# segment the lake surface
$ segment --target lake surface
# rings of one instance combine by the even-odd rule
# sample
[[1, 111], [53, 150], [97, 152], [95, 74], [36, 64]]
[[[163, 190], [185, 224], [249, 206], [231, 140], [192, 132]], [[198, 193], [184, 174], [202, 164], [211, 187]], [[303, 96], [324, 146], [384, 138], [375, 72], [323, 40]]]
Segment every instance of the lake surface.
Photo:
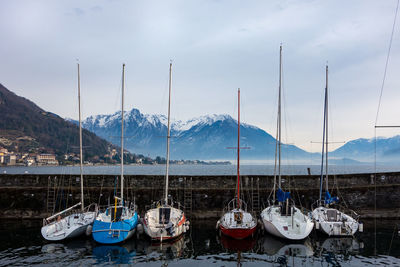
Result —
[[215, 221], [193, 221], [190, 231], [182, 238], [173, 243], [160, 245], [151, 243], [146, 239], [142, 237], [138, 239], [134, 238], [118, 246], [104, 246], [96, 244], [89, 236], [60, 243], [50, 243], [43, 240], [40, 234], [41, 221], [35, 220], [0, 220], [0, 266], [22, 266], [43, 265], [52, 266], [59, 265], [82, 266], [93, 265], [106, 266], [119, 264], [123, 265], [133, 264], [139, 266], [242, 266], [400, 266], [400, 238], [394, 230], [395, 221], [378, 221], [379, 228], [376, 232], [376, 244], [373, 222], [365, 222], [364, 233], [357, 234], [355, 238], [330, 238], [313, 233], [310, 237], [303, 242], [292, 243], [261, 233], [257, 238], [239, 241], [217, 236], [215, 229]]
[[[236, 165], [170, 165], [170, 175], [236, 175]], [[0, 174], [75, 174], [79, 174], [80, 170], [79, 166], [41, 166], [39, 167], [0, 167]], [[165, 172], [165, 165], [129, 165], [124, 167], [124, 173], [128, 175], [163, 175]], [[375, 169], [374, 165], [331, 165], [329, 168], [329, 173], [334, 174], [367, 173], [374, 173]], [[320, 165], [283, 165], [281, 168], [282, 174], [293, 175], [308, 175], [307, 168], [310, 168], [312, 174], [320, 174]], [[241, 165], [241, 174], [246, 175], [274, 175], [274, 165]], [[120, 174], [120, 166], [84, 166], [84, 174], [102, 175], [107, 174], [113, 175]], [[389, 165], [376, 165], [376, 172], [400, 172], [400, 165], [395, 166]]]

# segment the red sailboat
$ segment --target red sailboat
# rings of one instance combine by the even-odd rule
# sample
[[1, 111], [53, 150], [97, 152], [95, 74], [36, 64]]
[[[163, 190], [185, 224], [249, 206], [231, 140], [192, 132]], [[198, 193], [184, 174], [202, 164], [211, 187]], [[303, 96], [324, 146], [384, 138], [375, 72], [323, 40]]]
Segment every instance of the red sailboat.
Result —
[[228, 204], [224, 211], [226, 212], [224, 214], [217, 223], [217, 226], [222, 233], [227, 236], [237, 239], [243, 239], [248, 237], [254, 235], [257, 225], [256, 219], [252, 215], [251, 213], [247, 212], [247, 205], [244, 201], [240, 199], [240, 149], [244, 149], [247, 147], [240, 147], [240, 89], [238, 89], [238, 143], [237, 147], [232, 149], [237, 149], [237, 184], [236, 197], [231, 200]]

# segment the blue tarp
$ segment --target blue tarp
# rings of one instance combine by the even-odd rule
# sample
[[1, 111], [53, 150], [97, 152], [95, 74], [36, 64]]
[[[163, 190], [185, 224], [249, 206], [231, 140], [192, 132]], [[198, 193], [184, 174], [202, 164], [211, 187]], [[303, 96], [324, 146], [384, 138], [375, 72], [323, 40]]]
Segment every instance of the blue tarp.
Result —
[[337, 197], [332, 197], [328, 191], [326, 191], [325, 196], [325, 204], [331, 204], [335, 202], [337, 203], [339, 200], [339, 198]]
[[277, 198], [278, 202], [284, 202], [287, 200], [285, 199], [289, 199], [291, 198], [290, 193], [291, 192], [284, 192], [280, 187], [277, 191]]

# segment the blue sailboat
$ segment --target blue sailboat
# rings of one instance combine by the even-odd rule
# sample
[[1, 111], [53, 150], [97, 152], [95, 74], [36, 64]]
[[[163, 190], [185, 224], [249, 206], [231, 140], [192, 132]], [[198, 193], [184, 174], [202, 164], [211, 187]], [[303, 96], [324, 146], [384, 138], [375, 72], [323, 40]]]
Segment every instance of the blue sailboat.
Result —
[[95, 241], [102, 244], [113, 244], [120, 243], [130, 238], [134, 234], [139, 221], [138, 215], [135, 209], [135, 205], [124, 200], [124, 175], [123, 177], [124, 169], [123, 157], [124, 153], [124, 80], [125, 64], [123, 64], [122, 79], [122, 101], [121, 118], [122, 116], [121, 125], [121, 187], [120, 189], [121, 193], [120, 197], [114, 196], [114, 205], [110, 206], [103, 212], [99, 213], [93, 225], [92, 234]]

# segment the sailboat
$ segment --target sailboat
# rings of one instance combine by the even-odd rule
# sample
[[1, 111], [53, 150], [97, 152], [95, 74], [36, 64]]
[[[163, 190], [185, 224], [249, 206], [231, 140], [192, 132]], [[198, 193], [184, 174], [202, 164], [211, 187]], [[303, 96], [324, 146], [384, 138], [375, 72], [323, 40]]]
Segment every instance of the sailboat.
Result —
[[114, 244], [122, 242], [130, 238], [134, 233], [139, 222], [139, 218], [134, 204], [124, 200], [124, 88], [125, 64], [123, 64], [122, 77], [122, 96], [121, 119], [121, 174], [120, 197], [114, 196], [114, 205], [109, 206], [104, 212], [99, 213], [99, 214], [94, 222], [92, 233], [94, 240], [99, 243], [106, 244]]
[[[80, 67], [78, 62], [78, 91], [79, 113], [79, 127], [80, 149], [80, 174], [81, 196], [81, 201], [78, 203], [70, 207], [47, 218], [43, 219], [43, 225], [41, 229], [41, 233], [44, 239], [51, 241], [58, 241], [79, 236], [85, 233], [90, 234], [91, 227], [97, 214], [97, 204], [92, 204], [86, 207], [84, 205], [83, 178], [83, 168], [82, 166], [83, 162], [82, 139], [81, 113], [80, 100]], [[75, 209], [80, 206], [81, 207], [80, 211]]]
[[169, 92], [168, 111], [167, 134], [166, 162], [165, 191], [164, 199], [158, 201], [152, 204], [151, 208], [146, 212], [144, 217], [142, 220], [144, 231], [151, 239], [161, 242], [174, 239], [180, 236], [189, 229], [189, 221], [187, 220], [179, 202], [174, 202], [168, 193], [169, 177], [170, 140], [170, 110], [171, 96], [172, 74], [172, 61], [169, 67]]
[[238, 89], [238, 133], [237, 160], [237, 183], [236, 196], [230, 201], [225, 209], [224, 215], [218, 220], [217, 225], [222, 234], [226, 235], [232, 238], [239, 239], [243, 239], [248, 237], [254, 235], [257, 225], [256, 219], [252, 215], [251, 213], [247, 212], [247, 205], [244, 201], [240, 199], [240, 135], [240, 89]]
[[[355, 234], [358, 229], [363, 230], [363, 225], [358, 222], [358, 215], [353, 211], [351, 211], [353, 216], [348, 215], [330, 206], [338, 202], [339, 198], [331, 196], [328, 189], [328, 66], [326, 66], [326, 85], [325, 89], [324, 112], [323, 138], [322, 145], [322, 155], [321, 170], [320, 183], [319, 200], [317, 201], [318, 207], [312, 211], [312, 216], [315, 223], [315, 227], [329, 236], [350, 236]], [[325, 194], [324, 199], [322, 199], [323, 187], [323, 180], [325, 179]], [[325, 178], [323, 173], [324, 161], [324, 155], [325, 157]]]
[[[293, 201], [290, 201], [290, 192], [285, 192], [282, 190], [281, 167], [281, 95], [282, 73], [282, 46], [280, 46], [280, 61], [279, 84], [278, 111], [276, 147], [275, 156], [274, 181], [273, 190], [273, 198], [272, 205], [269, 206], [261, 212], [261, 217], [265, 230], [271, 234], [281, 238], [292, 240], [300, 240], [304, 239], [309, 235], [313, 228], [314, 224], [310, 218], [301, 212], [301, 210], [296, 207]], [[276, 190], [276, 179], [278, 175], [278, 190]]]

